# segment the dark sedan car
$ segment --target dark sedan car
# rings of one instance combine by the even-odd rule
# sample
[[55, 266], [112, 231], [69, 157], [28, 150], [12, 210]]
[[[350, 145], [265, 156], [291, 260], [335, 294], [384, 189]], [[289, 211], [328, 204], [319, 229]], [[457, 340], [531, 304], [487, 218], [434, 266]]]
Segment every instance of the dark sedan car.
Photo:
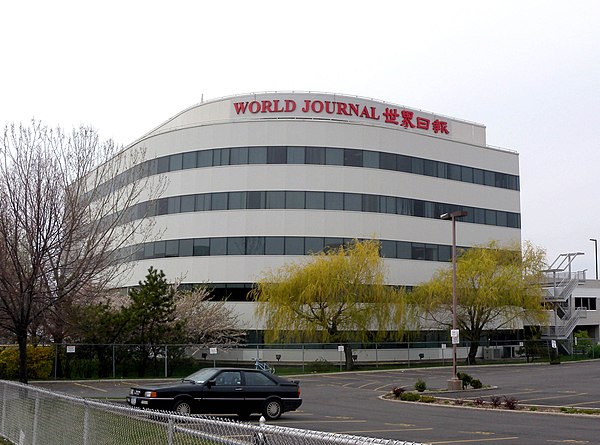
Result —
[[188, 376], [177, 383], [157, 386], [139, 387], [132, 387], [126, 399], [129, 405], [137, 407], [164, 410], [172, 410], [182, 414], [195, 413], [226, 414], [236, 414], [245, 419], [254, 413], [259, 413], [271, 420], [279, 418], [283, 412], [296, 410], [301, 404], [299, 382], [291, 381], [265, 371], [254, 369], [222, 368], [204, 368]]

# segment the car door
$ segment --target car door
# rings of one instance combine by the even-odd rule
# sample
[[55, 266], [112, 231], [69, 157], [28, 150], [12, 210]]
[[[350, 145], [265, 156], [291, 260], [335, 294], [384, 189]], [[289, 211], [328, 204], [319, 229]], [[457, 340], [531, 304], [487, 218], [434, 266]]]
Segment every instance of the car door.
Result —
[[244, 406], [244, 388], [242, 385], [242, 376], [240, 371], [236, 370], [222, 370], [217, 374], [210, 381], [205, 384], [201, 410], [207, 413], [224, 414], [237, 413], [243, 410]]
[[279, 388], [277, 382], [272, 379], [266, 374], [257, 370], [245, 370], [244, 373], [244, 388], [245, 400], [248, 411], [256, 413], [262, 412], [265, 400], [270, 396], [275, 395], [279, 395]]

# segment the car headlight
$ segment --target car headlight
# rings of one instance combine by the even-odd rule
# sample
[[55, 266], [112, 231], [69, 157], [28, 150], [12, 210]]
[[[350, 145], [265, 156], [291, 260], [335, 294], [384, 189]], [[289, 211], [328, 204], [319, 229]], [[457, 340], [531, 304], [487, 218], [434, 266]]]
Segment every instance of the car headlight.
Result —
[[150, 398], [154, 398], [158, 396], [157, 395], [155, 391], [147, 391], [144, 393], [144, 397]]

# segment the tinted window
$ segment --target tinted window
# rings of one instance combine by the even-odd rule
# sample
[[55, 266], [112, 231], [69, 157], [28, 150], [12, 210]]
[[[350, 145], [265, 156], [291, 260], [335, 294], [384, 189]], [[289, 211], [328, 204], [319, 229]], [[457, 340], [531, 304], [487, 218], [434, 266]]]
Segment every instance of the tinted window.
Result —
[[167, 155], [166, 157], [162, 157], [158, 159], [158, 173], [164, 173], [169, 171], [169, 158]]
[[325, 192], [325, 210], [343, 210], [344, 206], [344, 194], [335, 192]]
[[284, 237], [267, 237], [265, 240], [265, 255], [284, 255]]
[[362, 207], [362, 200], [360, 194], [350, 193], [344, 193], [344, 210], [351, 211], [361, 211]]
[[304, 255], [304, 237], [285, 237], [285, 255]]
[[248, 147], [239, 147], [237, 148], [232, 148], [230, 151], [230, 165], [243, 165], [248, 163]]
[[227, 255], [245, 255], [246, 251], [245, 242], [245, 237], [231, 237], [227, 239]]
[[286, 194], [286, 209], [304, 209], [304, 200], [305, 196], [304, 192], [298, 191], [287, 191]]
[[326, 148], [326, 165], [344, 165], [344, 150], [337, 148]]
[[227, 238], [212, 238], [210, 241], [210, 255], [225, 255], [227, 251]]
[[363, 166], [369, 168], [379, 168], [379, 154], [378, 152], [370, 151], [364, 151], [363, 154]]
[[304, 147], [287, 147], [287, 164], [305, 164], [305, 151]]
[[228, 201], [229, 199], [228, 206], [229, 209], [246, 209], [246, 192], [229, 192]]
[[263, 255], [265, 252], [265, 237], [246, 237], [246, 255]]
[[179, 249], [179, 240], [168, 240], [166, 243], [166, 257], [176, 257], [180, 256]]
[[287, 161], [287, 147], [283, 146], [284, 147], [267, 147], [267, 164], [285, 164]]
[[209, 255], [210, 251], [210, 239], [194, 239], [193, 246], [193, 255], [196, 256], [205, 256]]
[[181, 198], [178, 196], [174, 197], [172, 197], [168, 198], [168, 213], [171, 214], [176, 213], [180, 213], [180, 202]]
[[182, 169], [196, 168], [197, 164], [197, 152], [187, 152], [183, 154]]
[[212, 166], [212, 150], [204, 150], [198, 152], [198, 156], [197, 163], [198, 167], [208, 167]]
[[248, 153], [248, 164], [266, 164], [267, 158], [267, 151], [266, 147], [250, 147]]
[[181, 154], [174, 154], [176, 155], [171, 155], [169, 161], [169, 170], [172, 171], [181, 170], [182, 168], [183, 155]]
[[193, 254], [193, 247], [194, 249], [193, 239], [181, 239], [179, 243], [179, 256], [183, 257], [184, 256], [192, 256]]
[[267, 191], [266, 194], [266, 208], [271, 209], [285, 209], [285, 192], [281, 191]]
[[325, 165], [325, 149], [322, 147], [306, 147], [306, 153], [305, 151], [306, 160], [306, 164], [316, 164]]
[[265, 208], [265, 192], [256, 191], [247, 192], [247, 209], [260, 209]]
[[344, 166], [351, 166], [362, 167], [363, 163], [363, 153], [361, 150], [349, 149], [344, 149]]
[[323, 250], [324, 246], [324, 241], [322, 237], [308, 237], [306, 238], [305, 239], [305, 254], [308, 254], [317, 253]]
[[306, 204], [305, 209], [325, 209], [325, 193], [321, 192], [306, 192]]
[[181, 203], [180, 208], [181, 212], [192, 212], [195, 210], [195, 206], [196, 196], [194, 195], [187, 195], [181, 197]]
[[246, 386], [276, 386], [275, 382], [265, 375], [259, 372], [245, 371], [245, 382]]
[[391, 153], [380, 153], [380, 161], [379, 168], [382, 169], [392, 170], [396, 170], [396, 155]]
[[213, 193], [211, 199], [212, 200], [211, 205], [211, 209], [214, 210], [226, 210], [227, 208], [227, 199], [228, 195], [226, 191], [221, 193]]

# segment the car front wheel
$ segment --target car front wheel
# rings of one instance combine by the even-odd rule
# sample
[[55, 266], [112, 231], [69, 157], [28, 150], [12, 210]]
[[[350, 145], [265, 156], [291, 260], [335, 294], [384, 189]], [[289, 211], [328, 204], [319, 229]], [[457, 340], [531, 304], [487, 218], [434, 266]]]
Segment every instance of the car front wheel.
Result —
[[180, 400], [174, 403], [173, 409], [176, 413], [184, 415], [188, 415], [192, 413], [192, 409], [191, 404], [189, 401], [185, 400]]
[[266, 402], [264, 407], [263, 414], [267, 420], [275, 420], [279, 418], [282, 413], [282, 404], [280, 400], [275, 399], [271, 399]]

